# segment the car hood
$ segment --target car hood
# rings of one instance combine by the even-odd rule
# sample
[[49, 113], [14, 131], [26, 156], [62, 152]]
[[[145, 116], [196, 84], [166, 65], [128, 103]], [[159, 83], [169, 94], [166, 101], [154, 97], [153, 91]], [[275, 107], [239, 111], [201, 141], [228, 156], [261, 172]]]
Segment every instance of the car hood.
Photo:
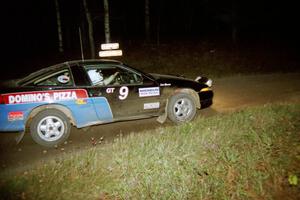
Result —
[[169, 75], [162, 74], [150, 73], [151, 77], [152, 76], [157, 80], [161, 79], [165, 79], [180, 80], [190, 80], [192, 79], [188, 79], [183, 76], [177, 75], [171, 75], [167, 74]]
[[196, 82], [205, 84], [207, 82], [208, 78], [207, 77], [203, 77], [197, 76], [198, 80], [196, 81], [192, 79], [190, 79], [180, 75], [170, 75], [160, 74], [150, 73], [151, 76], [157, 81], [161, 83], [161, 82], [166, 81], [179, 81]]
[[178, 75], [164, 75], [160, 74], [150, 73], [150, 74], [160, 85], [161, 86], [171, 86], [186, 87], [190, 87], [196, 89], [196, 90], [201, 89], [208, 86], [205, 83], [208, 79], [204, 77], [202, 77], [197, 81]]

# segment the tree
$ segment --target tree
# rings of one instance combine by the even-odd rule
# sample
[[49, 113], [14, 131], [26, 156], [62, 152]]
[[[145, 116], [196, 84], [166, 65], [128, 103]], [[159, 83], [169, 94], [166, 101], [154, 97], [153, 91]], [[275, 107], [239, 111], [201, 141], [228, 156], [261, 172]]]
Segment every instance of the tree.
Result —
[[88, 27], [89, 41], [90, 46], [91, 58], [95, 58], [95, 48], [93, 32], [93, 23], [90, 12], [89, 11], [88, 6], [86, 0], [83, 0], [83, 4], [86, 17], [88, 23]]
[[160, 44], [160, 37], [161, 21], [162, 21], [161, 18], [163, 14], [162, 13], [163, 7], [164, 9], [164, 4], [165, 4], [164, 0], [160, 0], [159, 2], [158, 0], [158, 10], [156, 25], [156, 43], [158, 47]]
[[58, 38], [58, 42], [59, 52], [62, 53], [64, 52], [63, 43], [62, 30], [61, 21], [60, 12], [58, 0], [55, 0], [56, 17], [57, 24]]
[[215, 0], [213, 1], [207, 1], [206, 8], [213, 18], [214, 21], [217, 29], [230, 32], [230, 38], [233, 44], [236, 45], [238, 44], [239, 35], [238, 32], [239, 28], [238, 17], [238, 2], [235, 0], [231, 0], [230, 3], [222, 1], [223, 0]]
[[232, 0], [231, 5], [231, 35], [232, 41], [234, 45], [237, 45], [238, 41], [238, 31], [237, 14], [238, 11], [237, 6], [237, 2], [234, 0]]
[[146, 43], [149, 43], [150, 41], [150, 14], [149, 9], [150, 11], [149, 6], [149, 0], [145, 0], [145, 29]]
[[105, 41], [106, 43], [110, 43], [111, 39], [110, 38], [110, 31], [109, 16], [109, 5], [108, 0], [103, 0], [104, 4], [104, 27], [105, 37]]

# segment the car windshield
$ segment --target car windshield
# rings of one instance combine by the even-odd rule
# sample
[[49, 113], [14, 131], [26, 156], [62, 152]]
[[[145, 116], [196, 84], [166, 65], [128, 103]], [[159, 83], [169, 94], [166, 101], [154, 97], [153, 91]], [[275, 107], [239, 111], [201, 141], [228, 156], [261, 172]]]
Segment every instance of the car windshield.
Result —
[[133, 67], [129, 66], [125, 64], [123, 64], [125, 67], [140, 74], [142, 74], [149, 78], [153, 80], [155, 80], [155, 78], [150, 74], [142, 71]]

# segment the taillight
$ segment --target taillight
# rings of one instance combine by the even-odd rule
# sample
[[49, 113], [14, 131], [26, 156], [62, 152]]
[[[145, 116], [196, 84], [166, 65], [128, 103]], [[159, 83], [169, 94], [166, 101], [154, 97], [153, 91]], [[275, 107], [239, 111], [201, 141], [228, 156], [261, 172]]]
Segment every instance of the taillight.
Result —
[[0, 104], [6, 104], [7, 103], [5, 99], [6, 99], [5, 96], [5, 95], [0, 94]]
[[0, 104], [4, 104], [4, 100], [2, 95], [0, 95]]

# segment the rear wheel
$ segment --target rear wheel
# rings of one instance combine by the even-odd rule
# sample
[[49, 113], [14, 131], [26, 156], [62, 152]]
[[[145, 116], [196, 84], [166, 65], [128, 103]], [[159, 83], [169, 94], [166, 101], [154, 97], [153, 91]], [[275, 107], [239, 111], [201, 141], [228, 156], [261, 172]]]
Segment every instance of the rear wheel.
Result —
[[35, 116], [32, 120], [30, 124], [30, 132], [32, 137], [35, 142], [43, 146], [50, 147], [60, 144], [66, 140], [69, 136], [70, 132], [70, 123], [66, 115], [62, 112], [58, 110], [54, 109], [48, 109], [50, 110], [46, 110], [42, 111]]
[[190, 121], [195, 117], [196, 113], [196, 104], [194, 98], [188, 94], [184, 93], [180, 93], [171, 97], [168, 103], [168, 111], [167, 109], [168, 114], [168, 118], [172, 121], [178, 124]]

